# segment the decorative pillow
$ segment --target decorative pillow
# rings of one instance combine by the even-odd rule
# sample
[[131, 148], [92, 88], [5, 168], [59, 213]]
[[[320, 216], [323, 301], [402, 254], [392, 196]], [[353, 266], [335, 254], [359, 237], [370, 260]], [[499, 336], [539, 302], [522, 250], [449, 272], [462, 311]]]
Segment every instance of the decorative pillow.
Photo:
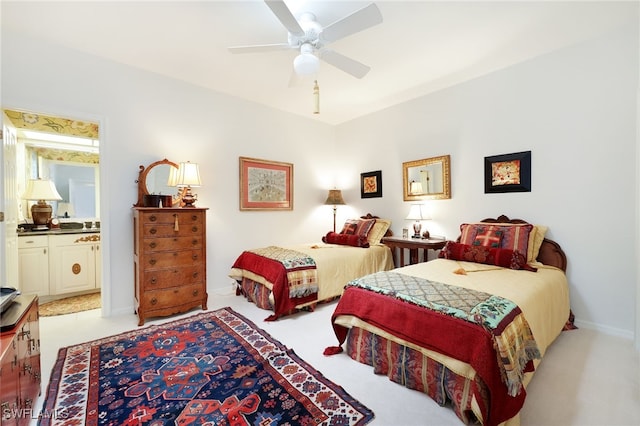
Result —
[[374, 223], [370, 232], [369, 231], [368, 240], [371, 245], [380, 244], [381, 240], [385, 235], [390, 227], [391, 221], [387, 219], [383, 219], [377, 218]]
[[493, 226], [488, 226], [483, 228], [482, 227], [478, 228], [478, 232], [474, 238], [473, 245], [495, 248], [500, 248], [501, 243], [503, 235], [503, 231], [500, 230]]
[[484, 232], [485, 227], [490, 227], [497, 231], [502, 231], [502, 239], [499, 248], [517, 251], [526, 255], [528, 260], [529, 249], [528, 251], [529, 236], [533, 228], [532, 224], [499, 224], [480, 223], [476, 224], [463, 224], [460, 226], [461, 232], [460, 244], [473, 245], [476, 237], [479, 233]]
[[546, 234], [548, 227], [541, 225], [535, 225], [530, 235], [527, 256], [527, 261], [531, 262], [536, 260], [539, 254], [540, 249]]
[[356, 233], [357, 228], [358, 224], [358, 220], [356, 219], [349, 219], [347, 220], [346, 220], [344, 225], [340, 233], [342, 234], [355, 235]]
[[356, 231], [356, 234], [361, 236], [368, 237], [370, 231], [375, 223], [375, 219], [359, 219]]
[[483, 246], [458, 243], [449, 240], [440, 252], [438, 257], [447, 259], [464, 261], [492, 265], [518, 270], [526, 270], [536, 272], [538, 269], [528, 265], [524, 254], [516, 250], [496, 248], [491, 248]]
[[375, 222], [375, 219], [348, 219], [345, 223], [341, 232], [341, 234], [354, 235], [358, 235], [367, 238], [369, 233]]
[[332, 244], [347, 245], [357, 247], [368, 248], [370, 245], [365, 236], [351, 234], [337, 233], [333, 232], [329, 232], [324, 236], [322, 237], [322, 241], [328, 244]]

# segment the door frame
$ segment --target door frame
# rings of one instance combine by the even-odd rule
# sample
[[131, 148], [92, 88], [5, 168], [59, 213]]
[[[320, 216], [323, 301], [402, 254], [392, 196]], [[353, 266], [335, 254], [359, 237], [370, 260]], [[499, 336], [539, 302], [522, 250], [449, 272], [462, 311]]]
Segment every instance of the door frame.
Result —
[[[71, 111], [50, 112], [56, 109], [34, 107], [30, 108], [21, 108], [5, 105], [1, 110], [3, 121], [8, 119], [4, 113], [4, 110], [24, 111], [64, 118], [72, 118], [76, 120], [97, 123], [99, 127], [99, 166], [100, 192], [99, 196], [100, 226], [100, 252], [102, 265], [101, 270], [101, 297], [102, 301], [101, 316], [107, 317], [112, 315], [111, 297], [112, 291], [110, 277], [110, 240], [109, 236], [110, 224], [108, 206], [110, 188], [107, 163], [109, 158], [108, 153], [107, 130], [105, 117]], [[3, 252], [3, 248], [6, 247], [6, 237], [3, 223], [0, 230], [0, 266], [4, 267], [8, 254]], [[0, 211], [4, 211], [6, 189], [4, 188], [5, 182], [0, 190]], [[0, 172], [4, 173], [4, 146], [0, 151]]]

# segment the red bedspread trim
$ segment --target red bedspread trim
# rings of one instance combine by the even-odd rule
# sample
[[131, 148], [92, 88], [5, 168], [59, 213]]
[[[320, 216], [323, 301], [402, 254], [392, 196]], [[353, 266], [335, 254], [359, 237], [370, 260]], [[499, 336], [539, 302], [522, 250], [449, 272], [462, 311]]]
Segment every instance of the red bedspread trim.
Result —
[[285, 315], [294, 310], [297, 305], [317, 300], [317, 292], [303, 297], [292, 299], [289, 296], [289, 290], [287, 278], [287, 271], [284, 265], [280, 262], [245, 250], [236, 260], [233, 265], [233, 268], [248, 270], [264, 278], [273, 285], [272, 291], [274, 298], [274, 314], [269, 316], [266, 321], [274, 321], [279, 317]]
[[[393, 298], [356, 287], [347, 287], [340, 300], [332, 316], [332, 325], [341, 346], [345, 340], [349, 329], [334, 323], [336, 317], [342, 315], [351, 315], [412, 343], [463, 361], [471, 365], [490, 390], [490, 409], [488, 418], [483, 420], [485, 425], [498, 424], [516, 415], [524, 403], [526, 392], [523, 388], [518, 396], [509, 397], [507, 387], [502, 381], [490, 332], [480, 326], [434, 311]], [[335, 347], [325, 349], [326, 356], [337, 352]], [[532, 362], [527, 370], [532, 371]]]

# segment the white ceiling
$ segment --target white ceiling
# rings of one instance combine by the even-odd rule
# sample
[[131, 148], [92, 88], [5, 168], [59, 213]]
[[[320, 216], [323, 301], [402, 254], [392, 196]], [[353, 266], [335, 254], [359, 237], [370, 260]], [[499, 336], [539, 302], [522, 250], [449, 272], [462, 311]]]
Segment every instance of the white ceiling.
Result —
[[[375, 1], [384, 17], [381, 24], [330, 44], [330, 48], [370, 66], [372, 70], [362, 79], [357, 79], [322, 61], [317, 77], [320, 87], [320, 114], [313, 115], [312, 78], [300, 85], [289, 87], [294, 50], [251, 54], [231, 54], [226, 48], [230, 46], [287, 42], [287, 32], [262, 0], [238, 1], [154, 1], [14, 2], [2, 0], [2, 30], [38, 37], [78, 50], [331, 124], [337, 124], [587, 39], [593, 38], [613, 28], [638, 19], [637, 2], [590, 1], [586, 2], [533, 1]], [[324, 27], [371, 2], [361, 1], [321, 1], [285, 0], [294, 14], [311, 10]]]

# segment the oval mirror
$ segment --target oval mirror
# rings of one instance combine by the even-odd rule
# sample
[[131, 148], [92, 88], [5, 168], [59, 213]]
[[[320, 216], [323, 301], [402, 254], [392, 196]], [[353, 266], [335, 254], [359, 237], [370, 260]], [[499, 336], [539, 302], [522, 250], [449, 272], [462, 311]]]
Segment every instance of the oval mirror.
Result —
[[138, 201], [135, 206], [139, 207], [143, 206], [143, 196], [152, 194], [159, 195], [172, 195], [172, 206], [179, 206], [180, 200], [180, 196], [177, 187], [169, 185], [169, 180], [172, 171], [177, 172], [178, 165], [166, 159], [150, 164], [146, 169], [141, 164], [140, 169], [138, 183]]
[[409, 201], [436, 199], [447, 199], [451, 198], [450, 191], [450, 155], [442, 156], [407, 162], [403, 163], [403, 201]]

